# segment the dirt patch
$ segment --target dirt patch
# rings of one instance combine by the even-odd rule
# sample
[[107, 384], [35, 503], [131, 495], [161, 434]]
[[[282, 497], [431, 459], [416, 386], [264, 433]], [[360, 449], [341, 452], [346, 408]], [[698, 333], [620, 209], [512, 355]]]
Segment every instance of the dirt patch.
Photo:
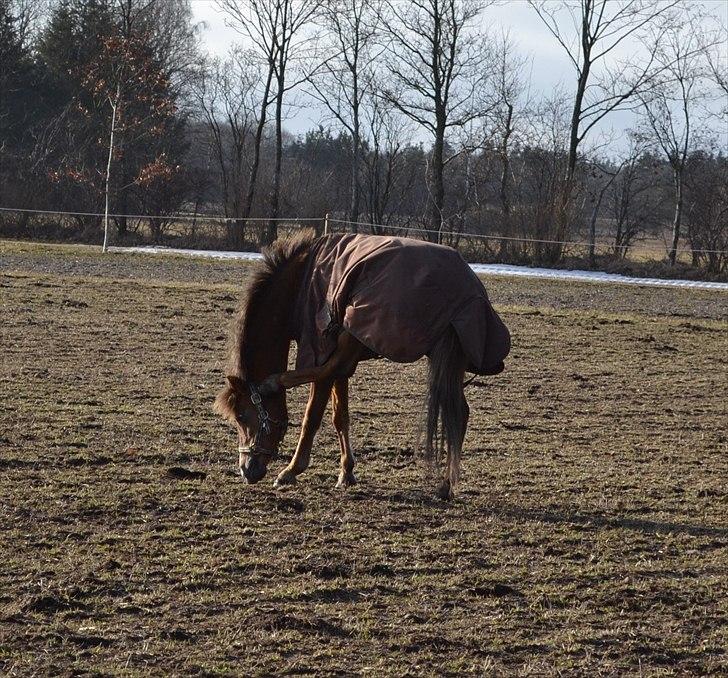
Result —
[[[359, 455], [359, 485], [345, 492], [335, 490], [339, 449], [327, 420], [317, 440], [312, 466], [295, 487], [282, 493], [272, 490], [273, 473], [260, 485], [248, 487], [238, 478], [235, 434], [210, 409], [222, 379], [228, 324], [248, 268], [241, 264], [133, 257], [106, 258], [67, 249], [0, 251], [2, 369], [0, 390], [0, 672], [11, 675], [95, 672], [145, 674], [430, 674], [725, 674], [728, 524], [725, 417], [726, 331], [724, 293], [500, 279], [487, 281], [491, 297], [514, 334], [513, 351], [505, 373], [469, 386], [471, 413], [460, 492], [453, 504], [440, 503], [418, 453], [425, 378], [424, 364], [398, 365], [382, 361], [363, 364], [352, 382], [352, 436]], [[307, 394], [302, 388], [291, 394], [291, 421], [300, 421]], [[283, 450], [289, 454], [296, 442], [293, 429]]]

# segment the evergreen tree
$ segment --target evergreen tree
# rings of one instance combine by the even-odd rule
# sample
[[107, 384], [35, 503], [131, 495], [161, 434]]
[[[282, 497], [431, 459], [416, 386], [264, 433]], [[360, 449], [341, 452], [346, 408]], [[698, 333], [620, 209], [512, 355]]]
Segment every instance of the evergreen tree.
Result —
[[34, 61], [30, 46], [26, 41], [22, 26], [21, 17], [13, 13], [13, 6], [10, 0], [0, 0], [0, 204], [17, 204], [23, 202], [23, 195], [28, 189], [23, 190], [23, 183], [28, 181], [27, 173], [34, 153], [34, 133], [42, 122], [44, 107], [39, 104], [43, 78], [42, 70]]

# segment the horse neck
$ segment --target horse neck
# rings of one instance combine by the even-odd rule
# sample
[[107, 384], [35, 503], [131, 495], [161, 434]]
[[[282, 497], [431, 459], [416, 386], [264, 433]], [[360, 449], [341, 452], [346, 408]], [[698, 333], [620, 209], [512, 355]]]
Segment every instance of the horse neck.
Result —
[[250, 350], [250, 378], [257, 383], [272, 374], [286, 371], [291, 341], [292, 340], [291, 319], [293, 313], [298, 282], [302, 274], [302, 262], [292, 261], [285, 266], [272, 285], [265, 292], [256, 306], [256, 310], [249, 321], [256, 330], [250, 338], [254, 340]]

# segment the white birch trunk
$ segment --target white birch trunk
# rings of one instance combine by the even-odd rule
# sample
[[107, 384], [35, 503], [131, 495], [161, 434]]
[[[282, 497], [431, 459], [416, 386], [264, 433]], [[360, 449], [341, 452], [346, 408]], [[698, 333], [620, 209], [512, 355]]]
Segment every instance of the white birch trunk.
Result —
[[117, 86], [116, 96], [115, 100], [110, 101], [112, 108], [111, 130], [110, 131], [109, 150], [106, 175], [105, 180], [105, 200], [104, 223], [104, 236], [102, 252], [106, 253], [108, 249], [109, 217], [110, 193], [110, 181], [115, 139], [115, 128], [117, 109], [120, 97], [120, 88]]

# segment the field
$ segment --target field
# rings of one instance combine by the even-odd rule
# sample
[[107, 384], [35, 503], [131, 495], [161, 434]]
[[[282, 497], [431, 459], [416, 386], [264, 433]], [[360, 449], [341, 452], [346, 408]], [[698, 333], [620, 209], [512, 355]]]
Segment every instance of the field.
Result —
[[[0, 344], [0, 673], [7, 675], [86, 673], [122, 674], [325, 675], [699, 675], [728, 673], [728, 510], [726, 293], [488, 277], [489, 294], [513, 333], [514, 347], [504, 374], [467, 389], [472, 412], [458, 498], [448, 505], [433, 499], [435, 485], [419, 455], [420, 411], [424, 396], [424, 363], [404, 366], [377, 360], [361, 365], [352, 383], [353, 430], [360, 484], [347, 491], [335, 491], [338, 451], [328, 418], [317, 440], [312, 466], [294, 489], [273, 491], [271, 476], [252, 488], [237, 477], [234, 433], [210, 411], [222, 380], [228, 327], [249, 268], [243, 263], [99, 254], [93, 249], [0, 242]], [[291, 420], [299, 422], [307, 390], [291, 394]], [[295, 427], [285, 440], [288, 453], [295, 443]]]

